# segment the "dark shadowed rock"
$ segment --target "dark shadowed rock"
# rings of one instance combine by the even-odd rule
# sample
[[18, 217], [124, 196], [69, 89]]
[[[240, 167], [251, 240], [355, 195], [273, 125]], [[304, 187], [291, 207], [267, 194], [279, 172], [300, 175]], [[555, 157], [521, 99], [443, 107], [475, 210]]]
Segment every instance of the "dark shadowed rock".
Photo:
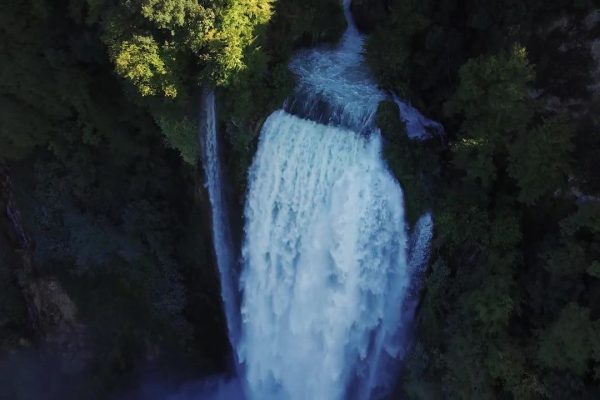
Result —
[[373, 31], [387, 16], [393, 3], [393, 0], [353, 0], [352, 2], [351, 9], [356, 25], [362, 32], [369, 33]]
[[34, 245], [25, 228], [12, 191], [12, 183], [6, 167], [0, 165], [0, 233], [6, 237], [15, 254], [14, 274], [27, 305], [29, 323], [35, 335], [39, 346], [45, 350], [62, 358], [76, 369], [83, 368], [90, 358], [85, 327], [79, 322], [77, 314], [77, 307], [57, 279], [50, 277], [40, 277], [33, 262]]

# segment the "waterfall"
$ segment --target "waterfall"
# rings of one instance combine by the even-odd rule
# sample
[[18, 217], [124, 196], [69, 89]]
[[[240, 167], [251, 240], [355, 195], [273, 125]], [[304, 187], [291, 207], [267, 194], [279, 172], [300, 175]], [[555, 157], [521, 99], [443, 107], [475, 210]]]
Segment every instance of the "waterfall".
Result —
[[408, 137], [415, 140], [424, 140], [436, 136], [443, 138], [445, 135], [445, 131], [443, 127], [439, 122], [431, 120], [422, 115], [418, 110], [411, 105], [401, 100], [396, 94], [392, 94], [392, 98], [398, 107], [401, 120], [405, 123]]
[[355, 367], [371, 353], [374, 332], [380, 348], [389, 330], [394, 330], [396, 317], [390, 308], [390, 300], [401, 305], [401, 298], [409, 283], [406, 265], [404, 220], [401, 190], [387, 171], [379, 155], [380, 146], [378, 136], [367, 139], [352, 131], [319, 124], [279, 111], [272, 115], [265, 124], [252, 172], [246, 212], [246, 239], [243, 250], [244, 268], [243, 336], [239, 356], [246, 364], [248, 385], [254, 399], [338, 399], [343, 397]]
[[[429, 251], [433, 223], [430, 213], [421, 217], [409, 235], [405, 226], [402, 190], [388, 170], [381, 156], [381, 137], [373, 119], [379, 102], [388, 98], [374, 83], [364, 63], [362, 52], [364, 38], [356, 29], [350, 16], [349, 0], [344, 0], [344, 7], [348, 28], [338, 46], [301, 51], [291, 61], [290, 68], [297, 75], [298, 83], [293, 95], [267, 119], [261, 131], [258, 147], [248, 178], [249, 186], [244, 213], [245, 222], [241, 261], [243, 272], [239, 279], [224, 195], [223, 177], [219, 160], [214, 91], [203, 91], [201, 142], [205, 178], [211, 205], [214, 250], [221, 281], [222, 296], [230, 341], [239, 362], [240, 381], [249, 399], [374, 399], [385, 395], [393, 384], [409, 341], [409, 326], [414, 314]], [[432, 122], [420, 117], [417, 126], [438, 128]], [[411, 108], [401, 107], [401, 112], [416, 115]]]
[[226, 204], [223, 193], [224, 189], [223, 177], [220, 164], [216, 121], [215, 95], [213, 89], [205, 89], [202, 94], [202, 114], [200, 119], [202, 123], [200, 131], [201, 155], [205, 177], [205, 181], [211, 205], [212, 215], [212, 230], [215, 256], [219, 272], [221, 291], [230, 343], [235, 350], [239, 334], [239, 322], [236, 257], [233, 252], [233, 244]]
[[405, 224], [402, 190], [388, 170], [381, 156], [381, 136], [373, 121], [379, 101], [388, 98], [374, 83], [364, 63], [362, 52], [364, 38], [357, 30], [350, 15], [349, 0], [343, 0], [348, 28], [338, 46], [301, 51], [291, 62], [290, 67], [299, 80], [296, 89], [283, 108], [270, 115], [261, 130], [258, 147], [248, 178], [249, 185], [244, 213], [245, 221], [242, 256], [240, 337], [236, 352], [243, 367], [246, 396], [251, 399], [309, 399], [322, 400], [379, 398], [389, 391], [406, 348], [408, 325], [414, 312], [420, 279], [426, 265], [432, 222], [429, 213], [420, 219], [409, 238]]

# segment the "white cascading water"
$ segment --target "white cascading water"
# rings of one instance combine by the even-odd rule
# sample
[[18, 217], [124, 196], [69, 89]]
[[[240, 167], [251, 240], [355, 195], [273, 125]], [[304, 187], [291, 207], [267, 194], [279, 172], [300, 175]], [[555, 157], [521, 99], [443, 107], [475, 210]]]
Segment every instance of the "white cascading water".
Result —
[[237, 287], [238, 282], [236, 270], [237, 261], [233, 251], [233, 244], [226, 204], [223, 192], [224, 184], [219, 157], [216, 122], [216, 111], [214, 90], [206, 88], [202, 93], [202, 110], [204, 114], [200, 119], [203, 124], [200, 130], [201, 153], [206, 185], [212, 210], [212, 230], [215, 256], [219, 272], [221, 290], [230, 344], [235, 348], [238, 342], [239, 330], [238, 292]]
[[[239, 350], [241, 360], [245, 361], [247, 382], [253, 399], [341, 399], [361, 360], [367, 362], [374, 351], [380, 351], [387, 334], [395, 328], [400, 309], [390, 310], [391, 302], [399, 305], [409, 283], [405, 249], [406, 243], [401, 189], [386, 170], [379, 156], [379, 140], [375, 135], [370, 141], [353, 131], [318, 124], [278, 111], [266, 122], [252, 173], [246, 213], [247, 223], [243, 257], [245, 270], [243, 274], [242, 339]], [[367, 376], [376, 365], [375, 359], [363, 372]]]
[[[362, 50], [364, 37], [357, 31], [350, 16], [349, 0], [343, 0], [348, 28], [338, 48], [303, 51], [291, 62], [291, 70], [298, 75], [299, 84], [292, 99], [268, 118], [262, 129], [257, 152], [249, 176], [249, 188], [245, 210], [245, 227], [241, 261], [243, 270], [240, 285], [242, 296], [240, 332], [237, 354], [242, 366], [246, 396], [251, 399], [307, 399], [322, 400], [379, 398], [389, 390], [407, 344], [407, 326], [414, 312], [420, 279], [426, 263], [432, 226], [431, 215], [421, 217], [409, 239], [406, 232], [401, 188], [389, 172], [381, 157], [381, 137], [373, 122], [378, 103], [387, 97], [375, 85], [363, 63]], [[228, 310], [227, 295], [224, 291], [226, 310], [236, 320], [237, 310]]]
[[395, 102], [399, 109], [399, 113], [400, 117], [404, 122], [406, 126], [406, 131], [409, 138], [417, 140], [422, 140], [431, 138], [432, 134], [442, 138], [446, 135], [443, 127], [439, 122], [431, 120], [425, 117], [415, 108], [409, 104], [403, 101], [396, 95], [392, 93], [392, 100]]

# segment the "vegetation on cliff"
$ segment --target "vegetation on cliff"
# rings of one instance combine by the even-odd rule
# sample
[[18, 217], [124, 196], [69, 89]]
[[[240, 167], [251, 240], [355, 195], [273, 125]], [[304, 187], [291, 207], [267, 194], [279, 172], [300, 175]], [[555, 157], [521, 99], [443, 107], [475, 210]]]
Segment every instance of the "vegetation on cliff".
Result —
[[[13, 183], [0, 194], [0, 398], [104, 398], [135, 386], [141, 375], [159, 367], [194, 377], [223, 370], [228, 350], [197, 167], [197, 91], [203, 84], [218, 85], [218, 112], [228, 171], [239, 199], [244, 194], [247, 171], [264, 117], [280, 105], [295, 85], [287, 61], [298, 47], [336, 41], [345, 25], [338, 0], [126, 0], [6, 0], [0, 18], [0, 171]], [[382, 88], [393, 91], [445, 125], [447, 138], [417, 142], [407, 139], [394, 102], [381, 103], [377, 117], [385, 139], [385, 156], [404, 188], [411, 221], [427, 208], [433, 208], [437, 227], [433, 257], [418, 318], [415, 346], [407, 361], [400, 391], [408, 398], [597, 398], [600, 394], [600, 187], [599, 94], [592, 88], [595, 63], [589, 44], [600, 35], [592, 1], [354, 0], [353, 7], [359, 27], [370, 33], [365, 56]], [[9, 196], [30, 242], [26, 249], [19, 245], [6, 203]], [[51, 339], [73, 331], [82, 336], [75, 360], [67, 342]], [[50, 329], [34, 322], [31, 295], [39, 297], [38, 310], [50, 319]], [[77, 383], [67, 389], [52, 383], [77, 377]]]
[[399, 93], [444, 124], [448, 137], [444, 146], [435, 138], [422, 143], [410, 143], [397, 124], [385, 124], [398, 110], [390, 103], [380, 105], [379, 117], [386, 139], [386, 156], [406, 191], [408, 212], [414, 217], [428, 207], [434, 210], [437, 228], [433, 258], [419, 315], [415, 347], [408, 359], [400, 391], [408, 399], [453, 398], [595, 398], [600, 392], [600, 333], [599, 283], [596, 271], [600, 256], [598, 166], [590, 148], [598, 149], [600, 125], [595, 113], [600, 99], [592, 90], [594, 61], [590, 44], [600, 36], [597, 24], [587, 22], [593, 17], [593, 2], [534, 2], [384, 1], [372, 0], [370, 10], [387, 9], [386, 13], [371, 16], [364, 21], [377, 21], [367, 46], [367, 57], [382, 87]]
[[[2, 176], [12, 182], [10, 193], [2, 185], [1, 200], [10, 196], [31, 244], [25, 251], [15, 239], [14, 226], [2, 200], [0, 216], [0, 398], [104, 398], [133, 388], [148, 375], [160, 370], [162, 379], [185, 379], [225, 370], [228, 352], [218, 282], [213, 264], [205, 202], [198, 165], [197, 94], [203, 84], [218, 86], [219, 107], [228, 161], [241, 189], [261, 120], [282, 102], [294, 85], [286, 65], [295, 48], [337, 38], [345, 24], [338, 1], [256, 0], [177, 0], [93, 1], [8, 0], [0, 17], [0, 160]], [[45, 338], [72, 336], [71, 324], [82, 337], [51, 344]], [[43, 317], [53, 321], [48, 328], [31, 318], [38, 304]], [[29, 257], [31, 271], [22, 274], [23, 257]], [[30, 301], [27, 288], [37, 288], [35, 301]], [[74, 381], [78, 383], [68, 387], [60, 382]]]
[[[3, 61], [0, 70], [1, 121], [0, 126], [0, 161], [7, 166], [14, 188], [15, 206], [24, 218], [23, 226], [32, 240], [33, 272], [23, 277], [18, 254], [24, 250], [3, 238], [11, 232], [10, 216], [2, 208], [0, 258], [2, 310], [0, 321], [0, 398], [102, 398], [135, 383], [141, 370], [152, 365], [209, 373], [223, 369], [228, 346], [220, 308], [218, 282], [212, 264], [208, 232], [197, 193], [197, 131], [192, 99], [202, 69], [207, 79], [220, 79], [242, 67], [238, 48], [231, 47], [226, 59], [192, 61], [187, 43], [178, 42], [187, 29], [199, 29], [180, 6], [191, 2], [10, 1], [3, 5], [0, 50]], [[79, 323], [84, 325], [88, 355], [71, 353], [68, 339], [62, 346], [50, 346], [39, 338], [45, 336], [44, 327], [31, 320], [23, 290], [38, 282], [59, 282], [70, 300], [58, 302], [56, 290], [38, 291], [42, 303], [58, 305], [50, 313], [59, 320], [71, 311], [59, 304], [75, 304]], [[237, 15], [231, 3], [217, 22], [228, 26], [227, 43], [246, 47], [253, 18]], [[78, 384], [68, 388], [50, 382], [64, 382], [75, 378]], [[168, 43], [171, 28], [176, 32], [178, 44]], [[175, 152], [165, 147], [165, 142], [179, 151], [185, 161]], [[220, 57], [226, 57], [225, 51], [211, 50]], [[24, 380], [39, 382], [33, 385], [21, 385]]]

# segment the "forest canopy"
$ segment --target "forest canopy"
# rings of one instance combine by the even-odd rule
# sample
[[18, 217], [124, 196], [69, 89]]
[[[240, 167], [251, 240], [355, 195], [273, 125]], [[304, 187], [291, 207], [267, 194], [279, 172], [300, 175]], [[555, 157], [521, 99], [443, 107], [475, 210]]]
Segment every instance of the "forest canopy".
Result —
[[[184, 379], [223, 372], [227, 367], [228, 346], [210, 240], [206, 197], [198, 164], [198, 96], [202, 86], [217, 86], [218, 128], [235, 210], [239, 212], [246, 190], [247, 173], [264, 119], [282, 104], [295, 85], [288, 61], [298, 48], [337, 42], [346, 25], [339, 0], [4, 0], [0, 17], [0, 210], [17, 209], [30, 247], [24, 249], [8, 215], [0, 215], [0, 379], [0, 398], [103, 398], [128, 391], [148, 372]], [[409, 225], [426, 210], [433, 210], [436, 232], [416, 326], [415, 345], [408, 355], [397, 393], [404, 398], [551, 399], [600, 398], [600, 105], [597, 45], [600, 37], [597, 3], [591, 0], [425, 0], [353, 0], [352, 9], [359, 28], [368, 33], [364, 56], [381, 90], [395, 93], [444, 126], [446, 135], [419, 142], [409, 140], [395, 103], [382, 101], [376, 114], [387, 164], [403, 187]], [[23, 293], [34, 286], [43, 300], [50, 292], [49, 325], [32, 323], [31, 304]], [[86, 332], [79, 346], [64, 345], [62, 328]], [[53, 320], [57, 303], [68, 310], [72, 321]], [[66, 391], [45, 381], [77, 382]], [[54, 357], [74, 354], [68, 364], [57, 363]], [[41, 385], [17, 385], [25, 381]]]
[[600, 237], [594, 227], [598, 218], [600, 165], [596, 161], [600, 144], [597, 111], [600, 100], [597, 70], [600, 59], [592, 51], [600, 37], [594, 1], [522, 1], [402, 1], [356, 0], [355, 8], [365, 14], [358, 20], [372, 33], [367, 42], [366, 57], [381, 86], [407, 98], [445, 126], [446, 138], [417, 143], [403, 139], [403, 129], [388, 123], [397, 111], [391, 103], [381, 103], [378, 113], [386, 143], [386, 158], [405, 190], [407, 210], [412, 220], [426, 209], [433, 209], [436, 220], [434, 255], [418, 320], [417, 343], [407, 362], [406, 378], [399, 390], [404, 398], [416, 399], [445, 398], [479, 398], [536, 399], [597, 398], [600, 392], [598, 345], [600, 321], [598, 267]]

